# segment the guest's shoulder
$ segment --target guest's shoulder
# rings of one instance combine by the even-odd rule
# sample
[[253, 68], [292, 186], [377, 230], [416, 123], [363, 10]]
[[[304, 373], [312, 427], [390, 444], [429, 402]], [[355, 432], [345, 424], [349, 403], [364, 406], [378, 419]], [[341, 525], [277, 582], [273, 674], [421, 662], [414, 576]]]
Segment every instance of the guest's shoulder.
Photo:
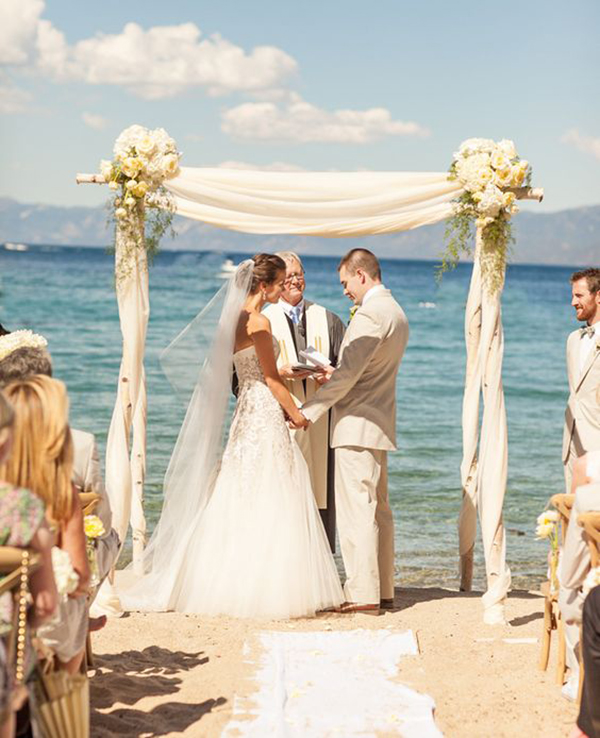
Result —
[[84, 431], [79, 429], [71, 428], [71, 434], [75, 451], [80, 451], [93, 448], [96, 442], [94, 434], [90, 432]]
[[28, 489], [17, 487], [6, 482], [0, 482], [0, 545], [27, 546], [44, 519], [45, 509], [44, 502]]

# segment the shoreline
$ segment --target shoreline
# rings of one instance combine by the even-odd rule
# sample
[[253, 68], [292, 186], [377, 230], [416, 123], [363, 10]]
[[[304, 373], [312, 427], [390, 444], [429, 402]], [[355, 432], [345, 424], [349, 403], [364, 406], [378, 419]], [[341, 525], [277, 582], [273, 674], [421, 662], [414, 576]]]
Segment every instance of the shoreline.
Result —
[[506, 608], [508, 626], [484, 626], [479, 593], [465, 593], [434, 587], [396, 589], [396, 609], [375, 617], [362, 614], [342, 615], [327, 612], [314, 618], [289, 621], [238, 620], [224, 617], [214, 618], [178, 613], [131, 613], [120, 619], [110, 619], [106, 627], [92, 636], [96, 667], [90, 671], [92, 714], [92, 737], [101, 738], [116, 735], [179, 735], [218, 738], [231, 718], [235, 696], [249, 706], [257, 687], [253, 677], [257, 666], [248, 663], [248, 652], [257, 653], [257, 633], [272, 630], [316, 631], [365, 629], [412, 630], [419, 645], [419, 655], [401, 658], [394, 679], [416, 691], [430, 695], [436, 703], [435, 723], [446, 737], [471, 738], [524, 735], [543, 738], [564, 738], [575, 722], [577, 707], [561, 698], [555, 675], [557, 638], [553, 637], [549, 667], [544, 673], [537, 666], [541, 644], [543, 600], [539, 592], [521, 590], [510, 593]]

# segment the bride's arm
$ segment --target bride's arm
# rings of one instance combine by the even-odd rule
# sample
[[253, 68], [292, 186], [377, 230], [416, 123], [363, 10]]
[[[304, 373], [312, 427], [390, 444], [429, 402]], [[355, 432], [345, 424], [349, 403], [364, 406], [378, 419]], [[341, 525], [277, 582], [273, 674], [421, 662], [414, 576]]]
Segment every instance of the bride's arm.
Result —
[[261, 365], [267, 386], [281, 406], [296, 426], [305, 427], [308, 423], [298, 408], [289, 392], [283, 383], [278, 370], [274, 353], [270, 322], [265, 315], [252, 315], [247, 325], [248, 334], [252, 338], [257, 356]]

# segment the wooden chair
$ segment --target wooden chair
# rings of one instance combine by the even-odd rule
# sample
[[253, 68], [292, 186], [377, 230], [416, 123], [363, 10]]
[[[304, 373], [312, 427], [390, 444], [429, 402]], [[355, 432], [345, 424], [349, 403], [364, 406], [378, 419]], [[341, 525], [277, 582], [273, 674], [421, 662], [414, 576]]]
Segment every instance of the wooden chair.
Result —
[[[576, 522], [584, 529], [588, 537], [588, 545], [591, 563], [591, 569], [600, 566], [600, 512], [587, 512], [579, 515]], [[578, 689], [578, 701], [580, 704], [583, 689], [584, 677], [585, 677], [583, 660], [580, 655], [580, 673]], [[580, 627], [580, 644], [583, 644], [582, 635], [582, 627]]]
[[[544, 597], [544, 613], [542, 645], [539, 663], [539, 670], [547, 670], [551, 644], [552, 631], [556, 630], [558, 638], [558, 648], [556, 678], [557, 684], [563, 684], [566, 667], [566, 646], [563, 623], [558, 603], [558, 592], [552, 590], [551, 582], [547, 581], [542, 585], [541, 590]], [[560, 538], [564, 545], [575, 495], [569, 494], [557, 494], [552, 496], [550, 503], [559, 513]]]
[[[84, 516], [92, 514], [98, 505], [101, 499], [99, 494], [92, 492], [86, 492], [80, 491], [78, 494], [83, 513]], [[93, 668], [94, 664], [93, 653], [91, 638], [91, 634], [88, 632], [86, 639], [85, 654], [84, 662], [88, 668]]]
[[84, 516], [87, 515], [92, 514], [101, 500], [101, 496], [99, 494], [92, 492], [79, 492], [79, 498], [82, 509]]

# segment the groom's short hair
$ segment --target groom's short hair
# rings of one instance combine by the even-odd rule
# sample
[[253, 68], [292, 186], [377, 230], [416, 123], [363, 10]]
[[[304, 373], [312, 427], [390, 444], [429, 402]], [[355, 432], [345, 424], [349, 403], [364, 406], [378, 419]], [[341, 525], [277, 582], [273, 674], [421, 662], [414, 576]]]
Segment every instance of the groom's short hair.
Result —
[[571, 284], [582, 279], [586, 279], [587, 287], [591, 293], [597, 293], [600, 289], [600, 269], [596, 268], [588, 268], [571, 274], [570, 282]]
[[381, 270], [379, 262], [377, 258], [373, 253], [366, 249], [360, 248], [355, 248], [348, 252], [341, 260], [338, 266], [338, 273], [344, 266], [351, 276], [355, 274], [358, 268], [360, 268], [373, 279], [381, 281]]

